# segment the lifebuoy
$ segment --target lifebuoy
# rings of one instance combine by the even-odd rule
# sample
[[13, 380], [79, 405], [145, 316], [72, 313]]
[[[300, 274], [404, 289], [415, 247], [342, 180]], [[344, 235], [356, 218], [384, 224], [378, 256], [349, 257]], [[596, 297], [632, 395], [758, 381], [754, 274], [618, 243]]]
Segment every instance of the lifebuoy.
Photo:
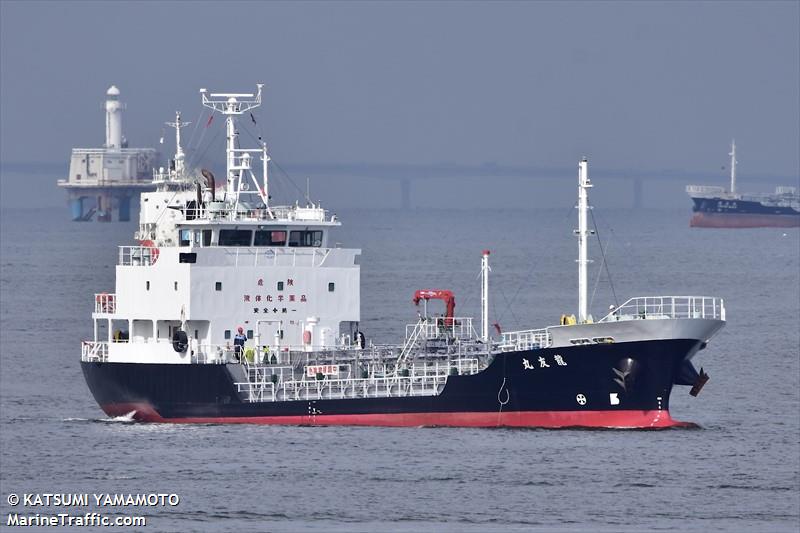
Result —
[[139, 242], [143, 248], [148, 248], [150, 257], [150, 265], [154, 265], [158, 258], [159, 254], [159, 250], [155, 244], [152, 240], [143, 240]]

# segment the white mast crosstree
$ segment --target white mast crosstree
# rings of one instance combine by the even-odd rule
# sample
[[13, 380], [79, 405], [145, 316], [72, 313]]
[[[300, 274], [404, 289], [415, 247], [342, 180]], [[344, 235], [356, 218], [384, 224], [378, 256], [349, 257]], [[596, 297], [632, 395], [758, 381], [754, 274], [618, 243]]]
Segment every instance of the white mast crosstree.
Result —
[[[238, 134], [235, 128], [234, 116], [243, 114], [261, 105], [261, 99], [263, 84], [258, 83], [257, 88], [257, 93], [208, 93], [205, 88], [200, 89], [203, 105], [226, 116], [226, 180], [226, 199], [231, 200], [238, 206], [239, 194], [243, 192], [251, 192], [259, 195], [269, 211], [269, 205], [267, 164], [269, 160], [266, 143], [262, 142], [261, 150], [242, 149], [236, 148], [236, 138]], [[250, 153], [261, 153], [263, 168], [262, 185], [257, 183], [251, 169], [251, 158]], [[256, 191], [248, 191], [247, 185], [242, 182], [243, 171], [250, 172]]]

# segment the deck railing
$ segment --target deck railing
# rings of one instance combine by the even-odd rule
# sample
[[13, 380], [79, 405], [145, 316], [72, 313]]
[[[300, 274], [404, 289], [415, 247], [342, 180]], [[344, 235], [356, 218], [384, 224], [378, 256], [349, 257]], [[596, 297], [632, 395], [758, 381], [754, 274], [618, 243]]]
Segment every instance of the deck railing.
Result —
[[119, 246], [119, 252], [118, 265], [123, 266], [150, 266], [156, 263], [159, 253], [158, 248], [146, 246]]
[[528, 350], [545, 348], [551, 344], [551, 335], [545, 327], [544, 329], [539, 329], [516, 331], [502, 333], [500, 342], [498, 348], [502, 351]]
[[95, 293], [95, 308], [94, 312], [97, 313], [114, 314], [116, 311], [116, 295], [107, 293]]
[[108, 342], [83, 341], [81, 347], [81, 361], [86, 362], [104, 362], [108, 360]]
[[415, 324], [410, 324], [406, 326], [406, 340], [416, 336], [423, 339], [432, 339], [448, 337], [458, 339], [469, 339], [477, 337], [474, 329], [473, 329], [471, 317], [457, 317], [453, 318], [439, 317], [430, 317], [421, 319]]
[[331, 252], [331, 248], [313, 247], [290, 247], [286, 248], [280, 247], [257, 248], [241, 247], [218, 247], [226, 251], [226, 257], [231, 258], [235, 266], [308, 266], [317, 267], [322, 266]]
[[689, 185], [685, 187], [688, 194], [709, 195], [721, 195], [727, 192], [725, 188], [720, 186], [694, 185]]
[[272, 374], [248, 372], [248, 377], [255, 375], [261, 378], [235, 384], [239, 393], [246, 393], [246, 401], [257, 402], [384, 397], [431, 396], [440, 393], [449, 376], [455, 374], [469, 374], [478, 372], [478, 361], [465, 359], [445, 365], [436, 365], [435, 369], [431, 367], [426, 368], [420, 367], [409, 369], [408, 375], [393, 373], [386, 375], [375, 374], [362, 378], [349, 377], [341, 378], [327, 376], [323, 379], [298, 379], [291, 377], [291, 371], [287, 380], [286, 372], [276, 372]]
[[725, 320], [724, 299], [714, 297], [692, 296], [656, 296], [654, 297], [635, 297], [630, 299], [598, 321], [605, 322], [636, 319], [708, 319]]
[[226, 221], [303, 221], [319, 223], [328, 221], [336, 222], [335, 215], [329, 216], [327, 211], [322, 208], [316, 207], [282, 206], [252, 208], [241, 206], [235, 208], [219, 202], [212, 202], [195, 209], [187, 210], [186, 214], [192, 219]]

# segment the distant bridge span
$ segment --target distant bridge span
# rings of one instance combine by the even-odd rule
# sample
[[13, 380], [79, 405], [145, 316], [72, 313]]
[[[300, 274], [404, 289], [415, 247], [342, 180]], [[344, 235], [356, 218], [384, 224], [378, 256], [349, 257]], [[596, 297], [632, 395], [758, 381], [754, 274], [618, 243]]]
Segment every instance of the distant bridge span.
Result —
[[[402, 207], [407, 209], [411, 207], [411, 186], [414, 181], [442, 178], [455, 178], [472, 177], [526, 179], [550, 179], [577, 175], [577, 167], [568, 169], [563, 167], [514, 166], [493, 164], [473, 165], [447, 164], [393, 164], [342, 163], [338, 164], [304, 164], [286, 165], [293, 173], [307, 175], [322, 174], [399, 181]], [[594, 168], [590, 172], [592, 178], [627, 180], [633, 188], [633, 207], [638, 208], [643, 207], [644, 181], [679, 181], [687, 185], [693, 183], [726, 185], [727, 176], [710, 176], [706, 173], [692, 172], [681, 170], [639, 171]], [[737, 179], [741, 182], [757, 183], [763, 185], [767, 183], [779, 185], [797, 185], [798, 179], [781, 176], [763, 176], [759, 177], [740, 175]]]
[[[521, 179], [546, 179], [574, 177], [577, 171], [577, 165], [554, 167], [501, 165], [490, 163], [479, 165], [471, 165], [447, 163], [431, 164], [318, 163], [287, 163], [282, 165], [294, 176], [321, 174], [398, 181], [400, 185], [401, 204], [405, 208], [411, 208], [411, 189], [413, 181], [447, 178], [475, 177]], [[705, 172], [678, 170], [624, 170], [595, 168], [589, 173], [593, 178], [627, 180], [633, 188], [634, 207], [643, 207], [644, 181], [677, 181], [687, 184], [693, 183], [715, 185], [726, 185], [727, 177], [723, 175], [715, 176]], [[11, 162], [0, 162], [0, 173], [5, 174], [51, 174], [55, 177], [66, 175], [68, 165], [52, 163]], [[737, 176], [739, 182], [750, 183], [762, 190], [767, 185], [798, 185], [798, 177], [767, 175], [744, 175]], [[224, 161], [211, 165], [215, 168], [224, 168]]]

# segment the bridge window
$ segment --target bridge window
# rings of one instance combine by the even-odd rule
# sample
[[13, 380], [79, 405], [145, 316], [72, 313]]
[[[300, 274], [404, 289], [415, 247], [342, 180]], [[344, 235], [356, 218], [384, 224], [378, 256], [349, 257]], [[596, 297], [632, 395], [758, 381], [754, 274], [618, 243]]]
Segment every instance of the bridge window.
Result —
[[328, 285], [328, 291], [330, 292], [334, 292], [335, 288], [335, 283], [333, 282], [329, 282]]
[[252, 231], [250, 230], [222, 229], [219, 233], [219, 246], [251, 246]]
[[221, 291], [222, 289], [222, 282], [217, 281], [215, 284], [215, 290], [217, 291]]
[[284, 230], [259, 230], [255, 232], [254, 241], [254, 246], [285, 246], [286, 242], [287, 232]]
[[211, 246], [212, 236], [212, 230], [208, 229], [202, 231], [203, 239], [203, 246], [206, 247]]
[[322, 246], [322, 231], [314, 230], [308, 230], [304, 231], [290, 231], [289, 244], [290, 247], [318, 247]]

